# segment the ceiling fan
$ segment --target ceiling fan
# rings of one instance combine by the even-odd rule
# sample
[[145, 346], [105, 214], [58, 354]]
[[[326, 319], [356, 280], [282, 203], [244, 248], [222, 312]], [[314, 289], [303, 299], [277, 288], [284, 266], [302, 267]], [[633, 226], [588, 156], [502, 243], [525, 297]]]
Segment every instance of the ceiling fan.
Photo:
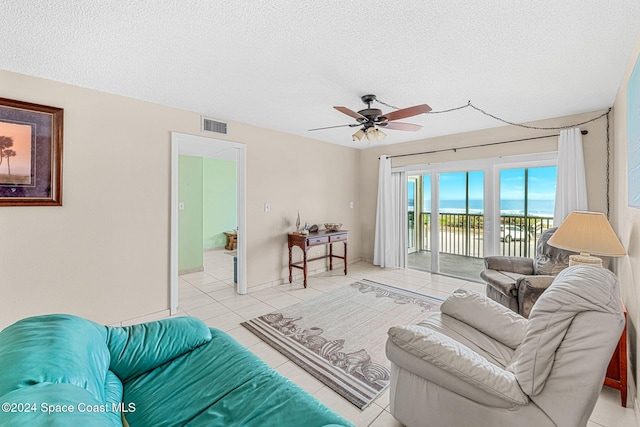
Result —
[[371, 108], [371, 103], [377, 100], [375, 95], [369, 94], [361, 97], [362, 101], [367, 104], [367, 108], [356, 112], [348, 108], [339, 106], [334, 106], [335, 109], [351, 117], [356, 119], [357, 123], [311, 129], [313, 131], [341, 127], [357, 127], [362, 126], [362, 128], [352, 135], [354, 141], [360, 141], [365, 137], [370, 141], [380, 141], [387, 135], [381, 129], [387, 129], [405, 131], [419, 131], [423, 126], [415, 124], [402, 122], [396, 122], [395, 120], [406, 118], [431, 111], [431, 107], [426, 104], [423, 104], [397, 110], [383, 114], [381, 109]]

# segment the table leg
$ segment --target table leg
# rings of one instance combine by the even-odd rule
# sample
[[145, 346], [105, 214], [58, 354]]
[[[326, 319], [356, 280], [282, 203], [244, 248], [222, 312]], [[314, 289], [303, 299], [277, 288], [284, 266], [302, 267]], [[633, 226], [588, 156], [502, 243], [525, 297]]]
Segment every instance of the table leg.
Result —
[[304, 250], [303, 259], [303, 271], [304, 281], [303, 279], [304, 288], [308, 287], [307, 286], [307, 252], [308, 251]]
[[332, 251], [332, 243], [329, 243], [329, 270], [332, 270], [333, 268], [332, 260], [333, 256]]
[[288, 250], [289, 252], [289, 282], [292, 283], [292, 246], [289, 246]]
[[344, 274], [347, 275], [347, 243], [345, 240], [344, 245]]

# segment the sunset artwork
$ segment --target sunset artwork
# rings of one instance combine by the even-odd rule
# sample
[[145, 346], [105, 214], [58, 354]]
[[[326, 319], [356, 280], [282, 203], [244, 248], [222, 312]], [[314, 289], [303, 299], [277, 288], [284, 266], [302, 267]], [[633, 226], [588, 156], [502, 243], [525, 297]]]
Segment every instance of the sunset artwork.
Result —
[[28, 185], [32, 183], [32, 149], [33, 125], [0, 121], [0, 186], [11, 185]]

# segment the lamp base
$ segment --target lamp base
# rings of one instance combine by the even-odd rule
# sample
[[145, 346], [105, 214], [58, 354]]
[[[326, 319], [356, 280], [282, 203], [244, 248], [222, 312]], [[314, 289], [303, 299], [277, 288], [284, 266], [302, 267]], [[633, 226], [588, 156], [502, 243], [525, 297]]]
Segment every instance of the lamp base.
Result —
[[569, 266], [580, 265], [585, 265], [603, 268], [602, 259], [594, 256], [592, 256], [587, 253], [581, 253], [578, 255], [571, 255], [569, 258]]

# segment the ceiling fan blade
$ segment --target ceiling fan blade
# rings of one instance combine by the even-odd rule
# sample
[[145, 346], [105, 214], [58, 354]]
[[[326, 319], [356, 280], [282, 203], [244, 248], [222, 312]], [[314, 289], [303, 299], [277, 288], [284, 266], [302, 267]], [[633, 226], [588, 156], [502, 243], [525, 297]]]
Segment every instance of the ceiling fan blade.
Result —
[[345, 107], [338, 106], [334, 106], [335, 109], [343, 113], [360, 121], [366, 121], [367, 119], [366, 117], [352, 110]]
[[383, 115], [387, 118], [387, 120], [391, 121], [410, 117], [414, 116], [431, 111], [431, 107], [426, 104], [423, 104], [394, 111]]
[[359, 123], [356, 123], [352, 124], [340, 125], [325, 127], [310, 129], [307, 131], [312, 131], [328, 129], [334, 128], [345, 127], [352, 127], [361, 126], [361, 124]]
[[410, 123], [398, 122], [391, 122], [384, 125], [379, 125], [385, 129], [388, 129], [404, 131], [416, 131], [421, 130], [423, 126], [415, 124]]

